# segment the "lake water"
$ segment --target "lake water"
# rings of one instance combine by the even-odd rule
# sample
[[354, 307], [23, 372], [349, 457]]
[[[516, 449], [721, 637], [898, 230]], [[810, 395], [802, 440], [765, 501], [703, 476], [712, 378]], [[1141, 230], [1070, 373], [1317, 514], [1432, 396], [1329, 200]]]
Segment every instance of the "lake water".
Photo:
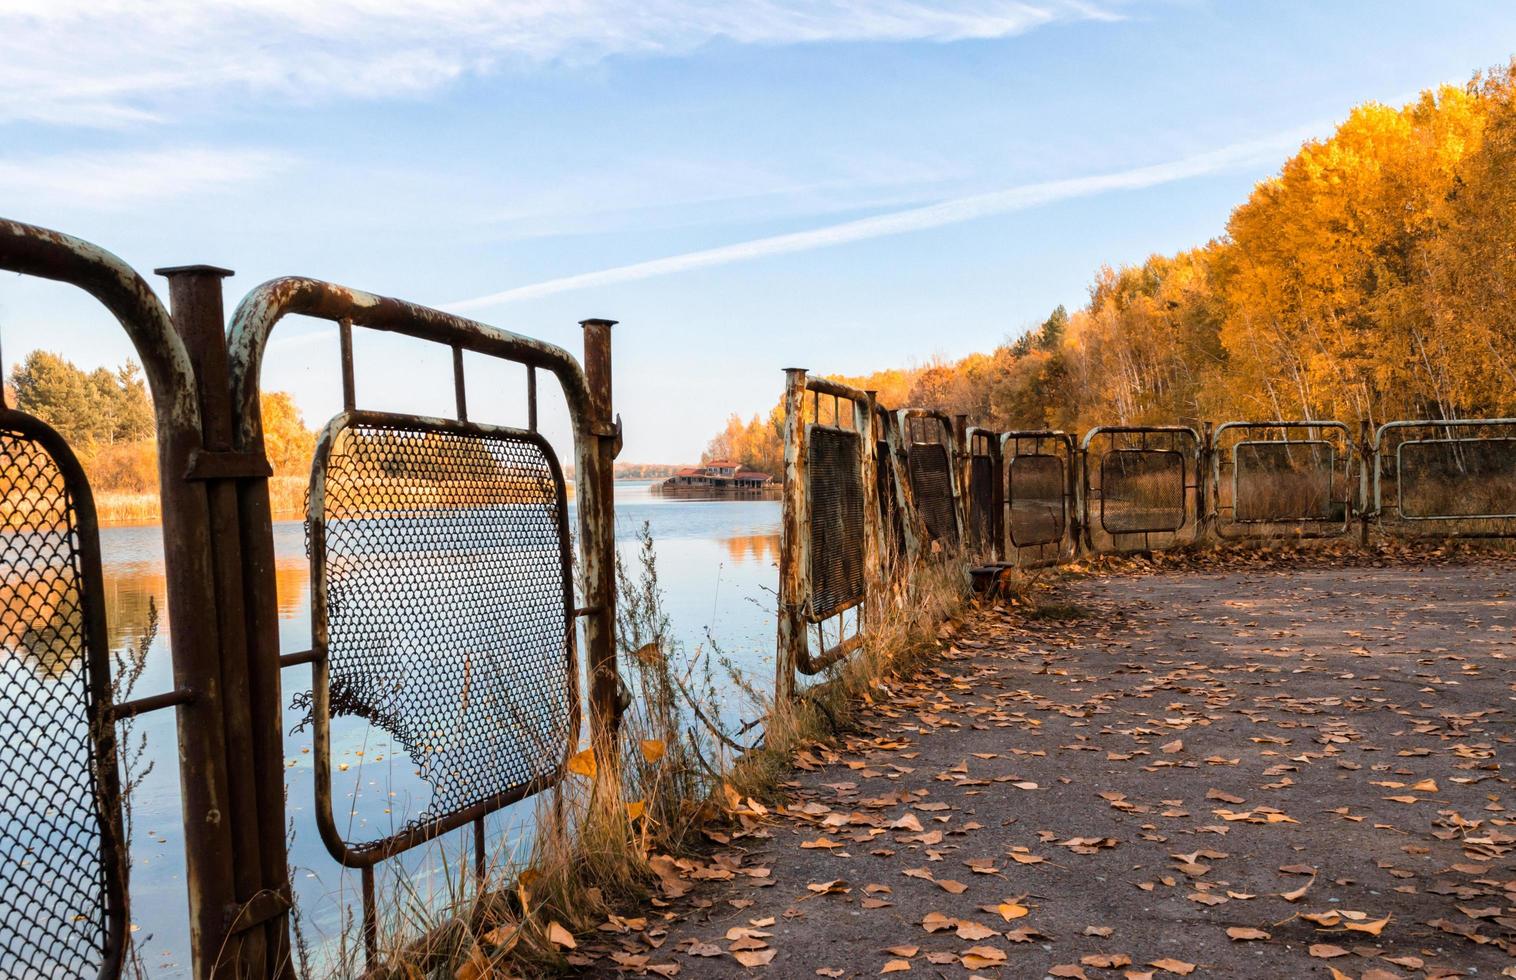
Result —
[[[616, 491], [618, 538], [623, 557], [634, 561], [639, 530], [646, 521], [654, 537], [666, 609], [685, 656], [708, 654], [711, 640], [764, 689], [772, 684], [780, 510], [777, 501], [665, 499], [652, 494], [646, 482], [621, 482]], [[142, 958], [153, 976], [188, 976], [189, 970], [175, 732], [172, 711], [162, 711], [139, 717], [134, 733], [147, 739], [142, 761], [153, 765], [132, 797], [131, 919]], [[313, 951], [328, 958], [348, 916], [357, 917], [358, 876], [340, 869], [319, 839], [313, 814], [312, 738], [293, 699], [310, 688], [310, 667], [298, 666], [283, 671], [290, 851], [301, 930]], [[167, 622], [161, 532], [158, 527], [118, 527], [101, 531], [112, 650], [146, 646], [146, 669], [131, 696], [139, 697], [171, 689], [172, 624]], [[335, 719], [333, 726], [334, 805], [351, 841], [378, 837], [402, 825], [425, 807], [427, 793], [406, 753], [380, 729], [355, 719]], [[469, 861], [467, 829], [379, 866], [381, 905], [385, 895], [406, 894], [421, 902], [441, 902]], [[310, 648], [310, 587], [302, 523], [282, 522], [274, 525], [282, 650], [288, 652]], [[493, 815], [488, 824], [494, 859], [519, 852], [533, 819], [534, 801], [528, 800]], [[161, 618], [155, 635], [148, 627], [154, 608]], [[740, 717], [743, 706], [735, 701], [727, 706], [731, 717]]]

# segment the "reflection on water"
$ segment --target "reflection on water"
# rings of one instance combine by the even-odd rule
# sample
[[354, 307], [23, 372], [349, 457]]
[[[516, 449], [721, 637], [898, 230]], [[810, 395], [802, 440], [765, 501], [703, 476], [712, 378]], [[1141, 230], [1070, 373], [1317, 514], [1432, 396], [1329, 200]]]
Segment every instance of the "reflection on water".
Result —
[[[687, 657], [707, 649], [713, 638], [736, 665], [763, 681], [772, 670], [779, 505], [774, 500], [701, 500], [657, 497], [645, 483], [617, 483], [618, 542], [631, 559], [637, 531], [646, 522], [656, 543], [665, 605]], [[135, 832], [131, 850], [133, 936], [153, 977], [189, 975], [175, 724], [172, 710], [141, 715], [135, 722], [152, 765], [132, 799]], [[312, 744], [293, 696], [311, 687], [308, 666], [283, 671], [288, 807], [292, 828], [290, 858], [305, 934], [315, 948], [334, 942], [358, 897], [357, 879], [336, 866], [318, 837], [313, 816]], [[134, 698], [171, 690], [172, 624], [164, 617], [154, 635], [153, 610], [167, 610], [160, 528], [120, 527], [102, 529], [106, 609], [111, 650], [124, 653], [143, 647], [147, 654]], [[405, 753], [383, 730], [352, 717], [333, 720], [332, 745], [334, 807], [350, 840], [385, 833], [420, 814], [432, 791]], [[56, 641], [76, 628], [77, 595], [45, 578], [21, 576], [1, 587], [0, 597], [29, 610], [23, 638], [10, 646], [40, 678], [70, 678], [77, 651]], [[274, 526], [281, 647], [288, 652], [310, 647], [309, 585], [302, 524], [284, 521]], [[449, 865], [435, 845], [386, 864], [380, 886], [397, 867], [408, 876], [410, 893], [425, 901], [447, 899]], [[489, 829], [503, 857], [531, 825], [534, 803], [529, 799], [490, 818]], [[456, 833], [438, 842], [454, 861], [465, 843]], [[58, 597], [50, 603], [31, 598], [38, 594]]]
[[777, 563], [778, 557], [779, 535], [771, 533], [747, 535], [735, 535], [723, 541], [729, 562], [738, 563], [749, 562], [768, 564]]

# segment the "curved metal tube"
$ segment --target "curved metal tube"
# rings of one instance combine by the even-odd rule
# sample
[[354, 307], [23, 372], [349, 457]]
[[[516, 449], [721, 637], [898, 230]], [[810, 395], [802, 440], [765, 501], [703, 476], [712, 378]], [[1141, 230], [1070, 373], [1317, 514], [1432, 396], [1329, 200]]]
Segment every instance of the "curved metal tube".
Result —
[[396, 333], [503, 358], [552, 371], [561, 384], [576, 430], [588, 416], [589, 399], [585, 373], [576, 359], [561, 347], [418, 304], [304, 277], [283, 277], [263, 283], [247, 294], [232, 315], [228, 343], [239, 449], [245, 447], [259, 418], [251, 409], [256, 400], [264, 350], [274, 327], [286, 315], [297, 314], [335, 321], [347, 319], [357, 326]]
[[200, 429], [200, 412], [194, 384], [194, 370], [187, 350], [174, 328], [170, 316], [146, 281], [119, 257], [91, 243], [63, 233], [7, 219], [0, 219], [0, 268], [73, 285], [91, 294], [114, 315], [133, 342], [151, 391], [160, 429], [168, 418]]

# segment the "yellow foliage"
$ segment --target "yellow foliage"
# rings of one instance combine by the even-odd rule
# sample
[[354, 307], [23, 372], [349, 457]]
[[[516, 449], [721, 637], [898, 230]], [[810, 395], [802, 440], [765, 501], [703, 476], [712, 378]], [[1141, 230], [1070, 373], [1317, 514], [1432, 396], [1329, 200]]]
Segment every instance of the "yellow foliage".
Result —
[[1097, 273], [1086, 304], [984, 354], [842, 381], [879, 392], [880, 404], [967, 414], [975, 424], [1002, 429], [1056, 427], [1080, 432], [1091, 425], [1255, 418], [1329, 418], [1378, 422], [1393, 418], [1509, 416], [1516, 413], [1516, 204], [1516, 67], [1516, 62], [1458, 87], [1442, 86], [1399, 108], [1372, 103], [1356, 107], [1329, 138], [1307, 143], [1232, 213], [1222, 237], [1195, 249]]

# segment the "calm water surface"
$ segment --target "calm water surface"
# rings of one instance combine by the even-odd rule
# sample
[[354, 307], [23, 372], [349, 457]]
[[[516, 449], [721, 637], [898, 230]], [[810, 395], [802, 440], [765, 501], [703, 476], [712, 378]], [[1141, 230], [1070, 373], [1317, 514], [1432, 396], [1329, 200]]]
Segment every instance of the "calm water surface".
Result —
[[[710, 501], [662, 499], [651, 494], [647, 482], [617, 484], [616, 505], [619, 541], [624, 559], [635, 560], [637, 530], [647, 521], [655, 540], [665, 605], [686, 656], [708, 656], [712, 640], [741, 668], [766, 686], [773, 670], [774, 597], [780, 512], [776, 501]], [[175, 730], [172, 711], [141, 716], [134, 734], [147, 740], [137, 771], [150, 767], [132, 801], [132, 923], [144, 961], [154, 976], [188, 976], [188, 963]], [[299, 727], [306, 713], [291, 701], [311, 686], [308, 666], [283, 671], [291, 859], [301, 927], [309, 946], [324, 960], [332, 955], [347, 916], [357, 917], [358, 877], [340, 870], [319, 839], [314, 823], [311, 736]], [[422, 811], [429, 788], [415, 776], [412, 761], [383, 731], [353, 718], [333, 722], [334, 804], [351, 841], [382, 836]], [[172, 685], [161, 534], [158, 527], [104, 528], [102, 538], [112, 648], [120, 650], [147, 643], [146, 668], [133, 697], [170, 690]], [[464, 831], [380, 867], [380, 894], [407, 895], [421, 902], [442, 901], [469, 860]], [[274, 526], [282, 649], [288, 652], [310, 648], [309, 577], [301, 522], [282, 522]], [[530, 799], [492, 816], [489, 831], [499, 858], [520, 852], [534, 812]], [[148, 631], [153, 609], [161, 616], [156, 636]], [[734, 700], [727, 711], [740, 717], [743, 706]]]

